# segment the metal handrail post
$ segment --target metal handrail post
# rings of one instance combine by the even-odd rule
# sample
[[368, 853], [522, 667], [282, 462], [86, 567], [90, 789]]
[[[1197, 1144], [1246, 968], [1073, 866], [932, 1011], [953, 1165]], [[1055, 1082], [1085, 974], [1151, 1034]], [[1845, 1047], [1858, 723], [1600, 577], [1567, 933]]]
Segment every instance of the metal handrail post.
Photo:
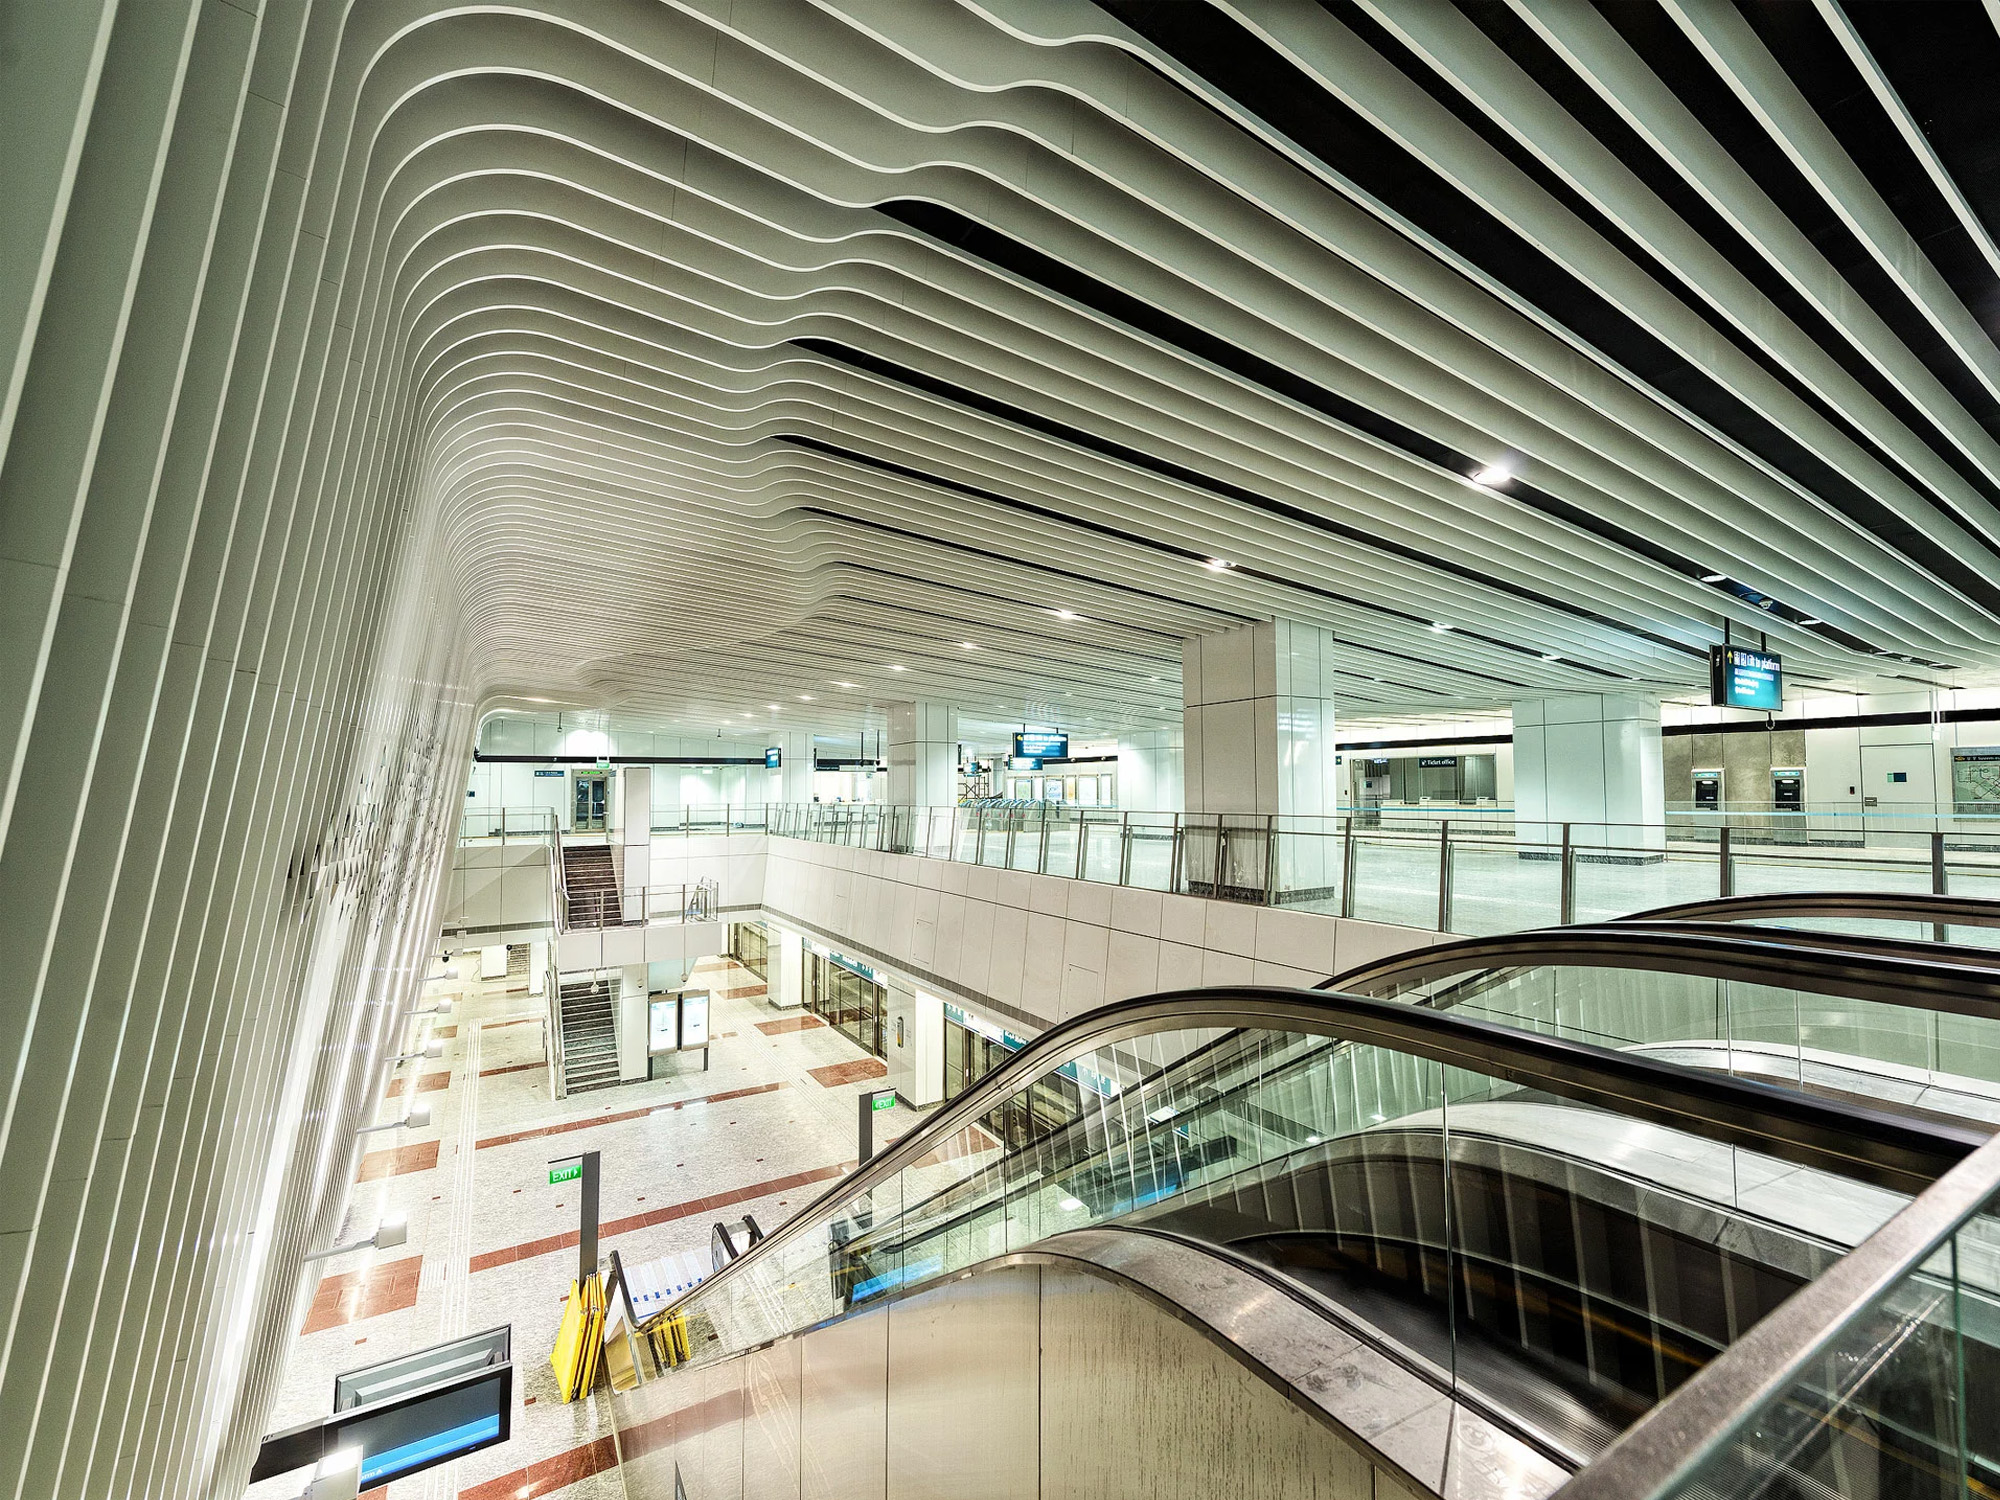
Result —
[[1442, 819], [1439, 826], [1440, 836], [1439, 859], [1439, 885], [1437, 907], [1437, 930], [1441, 933], [1450, 931], [1451, 905], [1451, 872], [1452, 848], [1449, 837], [1450, 819]]
[[1080, 880], [1086, 878], [1087, 868], [1087, 853], [1088, 825], [1086, 815], [1081, 807], [1076, 810], [1077, 832], [1077, 839], [1074, 877]]
[[[1948, 894], [1948, 879], [1945, 858], [1944, 833], [1942, 829], [1934, 829], [1930, 836], [1932, 893], [1940, 896]], [[1943, 924], [1932, 924], [1932, 940], [1941, 943], [1947, 941], [1947, 927]]]
[[1572, 838], [1572, 825], [1566, 821], [1562, 826], [1559, 881], [1559, 920], [1562, 925], [1572, 925], [1575, 920], [1575, 878], [1576, 855]]
[[1353, 818], [1350, 813], [1346, 821], [1343, 850], [1340, 907], [1340, 916], [1347, 918], [1353, 918], [1355, 903], [1355, 880], [1357, 860], [1357, 845]]
[[1266, 814], [1265, 860], [1263, 905], [1277, 905], [1278, 887], [1278, 846], [1279, 834], [1277, 814]]
[[1718, 844], [1719, 886], [1718, 895], [1724, 898], [1733, 896], [1733, 865], [1731, 847], [1731, 827], [1726, 823], [1720, 826]]
[[1130, 880], [1132, 849], [1132, 830], [1130, 822], [1130, 811], [1121, 811], [1121, 825], [1119, 871], [1118, 884], [1122, 886], [1129, 886]]
[[1175, 813], [1170, 856], [1169, 891], [1183, 894], [1184, 839], [1183, 814]]

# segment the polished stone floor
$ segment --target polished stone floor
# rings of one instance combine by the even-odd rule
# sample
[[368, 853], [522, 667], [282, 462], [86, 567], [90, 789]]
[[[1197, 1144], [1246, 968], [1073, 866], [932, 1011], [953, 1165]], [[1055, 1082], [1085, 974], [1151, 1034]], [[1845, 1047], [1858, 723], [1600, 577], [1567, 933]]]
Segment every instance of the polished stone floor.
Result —
[[[412, 1021], [412, 1051], [428, 1036], [444, 1041], [442, 1059], [405, 1065], [376, 1119], [396, 1119], [418, 1097], [433, 1108], [430, 1128], [371, 1135], [342, 1239], [363, 1238], [384, 1213], [402, 1211], [410, 1221], [407, 1245], [335, 1258], [308, 1268], [313, 1286], [268, 1425], [274, 1430], [328, 1412], [336, 1374], [497, 1324], [511, 1324], [517, 1385], [510, 1441], [373, 1493], [380, 1500], [528, 1500], [557, 1493], [567, 1500], [606, 1500], [624, 1493], [611, 1453], [608, 1393], [566, 1406], [558, 1400], [549, 1354], [576, 1267], [576, 1184], [549, 1185], [549, 1161], [583, 1149], [601, 1152], [601, 1249], [634, 1261], [707, 1249], [713, 1222], [751, 1212], [767, 1230], [810, 1201], [854, 1162], [857, 1094], [881, 1074], [881, 1065], [814, 1017], [787, 1017], [771, 1010], [757, 976], [728, 960], [705, 960], [693, 977], [712, 984], [714, 1043], [706, 1073], [695, 1056], [677, 1077], [551, 1099], [543, 1056], [543, 1005], [522, 976], [479, 982], [475, 956], [451, 977], [427, 985], [428, 998], [454, 997], [453, 1016]], [[251, 1486], [248, 1500], [292, 1500], [305, 1485], [301, 1473]], [[919, 1118], [901, 1106], [878, 1119], [878, 1141], [899, 1135]]]

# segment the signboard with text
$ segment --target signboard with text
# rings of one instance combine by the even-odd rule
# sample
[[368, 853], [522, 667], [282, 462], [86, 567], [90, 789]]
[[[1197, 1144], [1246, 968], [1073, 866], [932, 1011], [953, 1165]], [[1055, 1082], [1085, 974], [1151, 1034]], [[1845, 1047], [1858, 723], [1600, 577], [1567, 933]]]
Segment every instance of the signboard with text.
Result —
[[1741, 708], [1775, 713], [1782, 710], [1782, 659], [1775, 654], [1732, 646], [1715, 646], [1710, 649], [1711, 701], [1714, 706]]
[[1019, 731], [1012, 735], [1012, 753], [1014, 757], [1041, 760], [1067, 758], [1069, 750], [1069, 736], [1065, 732]]

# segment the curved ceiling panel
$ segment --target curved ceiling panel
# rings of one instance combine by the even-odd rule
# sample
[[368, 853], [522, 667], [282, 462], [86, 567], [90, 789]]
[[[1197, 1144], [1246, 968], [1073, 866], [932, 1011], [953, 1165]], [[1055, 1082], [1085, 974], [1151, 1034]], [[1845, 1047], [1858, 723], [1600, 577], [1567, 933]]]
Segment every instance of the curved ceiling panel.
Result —
[[1722, 634], [1770, 639], [1796, 685], [1859, 690], [2000, 684], [2000, 187], [1992, 168], [2000, 33], [1982, 0], [1435, 0], [481, 0], [71, 0], [0, 7], [0, 620], [0, 946], [16, 964], [0, 1023], [0, 1412], [0, 1495], [239, 1494], [296, 1307], [303, 1253], [350, 1233], [356, 1125], [373, 1118], [423, 972], [478, 714], [505, 705], [584, 709], [640, 728], [763, 740], [774, 719], [848, 740], [912, 697], [957, 703], [974, 722], [1054, 721], [1091, 736], [1177, 724], [1181, 640], [1274, 616], [1320, 625], [1341, 641], [1336, 692], [1351, 719], [1467, 717], [1578, 683], [1666, 697], [1695, 695]]
[[[357, 10], [331, 97], [344, 153], [336, 221], [352, 239], [341, 304], [354, 340], [341, 420], [425, 520], [433, 576], [457, 593], [475, 696], [527, 695], [699, 729], [808, 694], [822, 726], [847, 728], [883, 699], [923, 695], [1022, 712], [1071, 691], [1103, 726], [1171, 723], [1175, 704], [1130, 665], [1165, 662], [1176, 637], [1275, 613], [1314, 621], [1351, 643], [1341, 693], [1360, 712], [1487, 704], [1584, 680], [1688, 693], [1723, 628], [1767, 635], [1803, 684], [1990, 681], [2000, 629], [1996, 350], [1957, 286], [1930, 263], [1749, 19], [1663, 6], [1648, 24], [1678, 40], [1664, 76], [1647, 65], [1645, 28], [1566, 7], [913, 5]], [[1683, 101], [1696, 62], [1768, 137], [1731, 154]], [[1842, 275], [1846, 248], [1888, 273], [1900, 306], [1880, 307]], [[1799, 186], [1839, 209], [1852, 245], [1830, 247]], [[957, 641], [987, 648], [972, 682]]]

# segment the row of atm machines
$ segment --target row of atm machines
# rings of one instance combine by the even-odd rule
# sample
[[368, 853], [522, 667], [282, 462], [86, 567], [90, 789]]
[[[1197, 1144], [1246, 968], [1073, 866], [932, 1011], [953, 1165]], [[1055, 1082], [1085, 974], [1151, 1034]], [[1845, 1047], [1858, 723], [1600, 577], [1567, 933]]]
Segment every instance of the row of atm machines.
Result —
[[[1805, 770], [1801, 767], [1773, 767], [1770, 771], [1771, 803], [1777, 813], [1799, 813], [1804, 811]], [[1727, 805], [1724, 770], [1720, 768], [1697, 768], [1692, 771], [1692, 800], [1695, 811], [1722, 811]]]

